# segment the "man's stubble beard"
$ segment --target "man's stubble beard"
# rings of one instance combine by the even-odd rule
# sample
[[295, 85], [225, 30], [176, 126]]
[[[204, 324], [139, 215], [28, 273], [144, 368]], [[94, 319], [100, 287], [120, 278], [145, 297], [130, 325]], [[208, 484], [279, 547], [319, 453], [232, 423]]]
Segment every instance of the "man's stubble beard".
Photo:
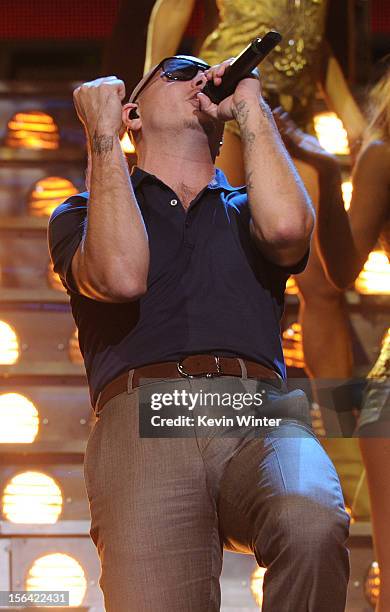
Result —
[[201, 131], [208, 136], [212, 135], [215, 131], [216, 127], [213, 121], [207, 118], [202, 121], [199, 117], [197, 118], [194, 117], [193, 119], [184, 119], [183, 124], [183, 129], [191, 129], [197, 131]]

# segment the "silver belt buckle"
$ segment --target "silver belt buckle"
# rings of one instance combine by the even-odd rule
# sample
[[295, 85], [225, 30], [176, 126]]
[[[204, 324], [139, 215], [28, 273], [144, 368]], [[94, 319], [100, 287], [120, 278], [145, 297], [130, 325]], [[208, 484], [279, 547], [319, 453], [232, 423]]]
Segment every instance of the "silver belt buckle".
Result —
[[201, 377], [211, 378], [216, 377], [221, 375], [220, 361], [219, 357], [213, 355], [217, 368], [217, 372], [215, 373], [211, 372], [196, 374], [188, 374], [183, 367], [182, 362], [183, 362], [185, 358], [176, 363], [177, 369], [181, 376], [189, 378], [203, 378]]

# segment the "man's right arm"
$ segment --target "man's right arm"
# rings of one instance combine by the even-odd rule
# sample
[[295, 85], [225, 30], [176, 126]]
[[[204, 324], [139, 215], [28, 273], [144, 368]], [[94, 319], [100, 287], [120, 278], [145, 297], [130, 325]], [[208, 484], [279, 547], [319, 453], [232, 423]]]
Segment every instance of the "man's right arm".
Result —
[[125, 94], [123, 83], [114, 77], [106, 77], [83, 85], [74, 92], [75, 107], [86, 131], [90, 160], [90, 184], [87, 219], [84, 234], [72, 261], [72, 274], [76, 285], [81, 294], [96, 300], [111, 302], [123, 302], [135, 300], [145, 293], [146, 289], [149, 261], [149, 250], [146, 229], [133, 190], [126, 160], [122, 151], [118, 134], [122, 124], [122, 108], [121, 101]]

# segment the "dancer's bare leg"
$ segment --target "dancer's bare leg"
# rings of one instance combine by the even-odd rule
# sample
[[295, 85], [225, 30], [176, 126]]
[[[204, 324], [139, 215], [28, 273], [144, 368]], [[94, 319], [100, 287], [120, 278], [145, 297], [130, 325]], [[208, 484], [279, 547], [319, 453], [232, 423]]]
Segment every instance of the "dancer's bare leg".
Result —
[[390, 532], [389, 527], [390, 505], [390, 478], [384, 477], [390, 464], [390, 438], [359, 438], [360, 446], [367, 472], [367, 478], [370, 495], [373, 533], [377, 560], [380, 568], [380, 597], [375, 612], [388, 612], [390, 608]]
[[[320, 261], [314, 236], [309, 262], [304, 272], [295, 278], [300, 292], [300, 310], [299, 317], [302, 328], [303, 341], [306, 369], [311, 378], [348, 378], [352, 372], [352, 356], [351, 343], [348, 325], [348, 317], [344, 302], [343, 293], [333, 287], [327, 279]], [[293, 160], [315, 206], [317, 208], [319, 197], [319, 190], [316, 170], [304, 162]]]
[[311, 378], [349, 378], [352, 373], [352, 355], [351, 342], [348, 325], [348, 316], [345, 305], [343, 293], [335, 289], [326, 278], [322, 267], [314, 241], [306, 270], [295, 278], [300, 292], [300, 308], [299, 319], [302, 327], [303, 347], [305, 358], [306, 369]]
[[[315, 383], [315, 378], [349, 378], [352, 374], [353, 357], [348, 324], [348, 317], [342, 292], [335, 289], [326, 278], [318, 253], [315, 238], [312, 243], [312, 250], [306, 270], [295, 278], [300, 292], [300, 303], [299, 320], [302, 326], [303, 348], [305, 358], [306, 370], [312, 380], [313, 393], [317, 401], [321, 406], [321, 397], [318, 396]], [[358, 442], [353, 438], [322, 438], [321, 442], [335, 464], [341, 480], [346, 503], [352, 507], [357, 516], [366, 513], [368, 502], [365, 488], [358, 487], [361, 481], [363, 469]], [[315, 206], [317, 206], [319, 197], [317, 174], [313, 168], [302, 162], [293, 160]]]

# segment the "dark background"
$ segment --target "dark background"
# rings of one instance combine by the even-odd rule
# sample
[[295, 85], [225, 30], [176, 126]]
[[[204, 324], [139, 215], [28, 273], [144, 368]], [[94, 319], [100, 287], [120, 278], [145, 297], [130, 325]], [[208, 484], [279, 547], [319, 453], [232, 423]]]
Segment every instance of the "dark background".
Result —
[[[129, 88], [141, 77], [144, 59], [147, 24], [155, 0], [16, 0], [1, 0], [0, 41], [0, 80], [88, 80], [104, 74], [114, 74], [125, 79]], [[390, 51], [390, 0], [331, 0], [327, 29], [327, 39], [340, 62], [352, 86], [359, 86], [376, 80], [384, 70], [385, 62], [382, 58]], [[203, 0], [198, 0], [183, 42], [183, 48], [190, 51], [199, 36], [212, 27], [213, 14], [204, 10]]]

